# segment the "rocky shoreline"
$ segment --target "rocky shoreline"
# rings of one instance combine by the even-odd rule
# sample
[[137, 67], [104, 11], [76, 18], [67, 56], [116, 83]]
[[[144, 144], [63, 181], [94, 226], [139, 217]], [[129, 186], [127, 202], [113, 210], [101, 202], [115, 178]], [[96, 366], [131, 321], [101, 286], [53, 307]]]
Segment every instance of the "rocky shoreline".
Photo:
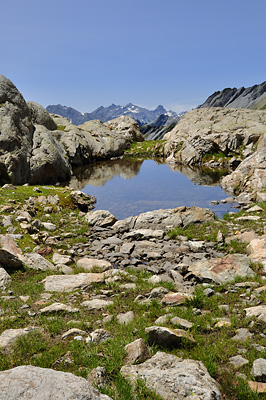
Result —
[[[236, 215], [230, 214], [223, 220], [217, 220], [210, 210], [194, 207], [150, 212], [118, 221], [107, 211], [92, 211], [95, 198], [67, 188], [43, 187], [15, 187], [7, 185], [1, 188], [1, 247], [0, 251], [1, 275], [1, 305], [0, 360], [2, 367], [0, 386], [5, 399], [15, 399], [37, 381], [41, 382], [31, 398], [39, 396], [48, 378], [55, 381], [70, 380], [62, 399], [81, 396], [90, 399], [122, 398], [179, 399], [185, 398], [214, 399], [257, 398], [257, 392], [265, 392], [265, 377], [266, 353], [264, 328], [266, 321], [265, 289], [266, 257], [266, 237], [264, 230], [266, 219], [265, 203], [245, 205], [245, 210]], [[103, 393], [92, 388], [90, 381]], [[48, 395], [55, 396], [52, 388]]]

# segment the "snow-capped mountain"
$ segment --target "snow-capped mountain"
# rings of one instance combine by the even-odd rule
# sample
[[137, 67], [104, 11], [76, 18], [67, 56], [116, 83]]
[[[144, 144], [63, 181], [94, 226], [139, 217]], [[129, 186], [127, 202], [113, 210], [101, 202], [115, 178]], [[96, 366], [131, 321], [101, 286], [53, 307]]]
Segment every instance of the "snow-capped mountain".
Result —
[[69, 119], [73, 124], [78, 125], [82, 124], [87, 121], [97, 119], [101, 120], [103, 122], [109, 121], [122, 115], [128, 115], [135, 119], [139, 124], [140, 126], [151, 123], [157, 119], [161, 114], [166, 114], [172, 117], [177, 116], [176, 112], [171, 111], [167, 111], [161, 104], [155, 110], [149, 110], [145, 108], [130, 103], [124, 106], [122, 106], [113, 104], [107, 107], [102, 106], [98, 108], [92, 112], [88, 113], [82, 113], [70, 107], [63, 106], [59, 104], [57, 105], [50, 105], [46, 108], [48, 112], [60, 115]]

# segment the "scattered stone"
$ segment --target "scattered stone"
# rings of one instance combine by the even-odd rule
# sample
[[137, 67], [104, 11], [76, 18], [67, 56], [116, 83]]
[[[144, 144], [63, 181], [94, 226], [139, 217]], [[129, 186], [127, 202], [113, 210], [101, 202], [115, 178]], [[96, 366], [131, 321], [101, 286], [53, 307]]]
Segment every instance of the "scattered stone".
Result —
[[88, 308], [88, 310], [93, 311], [97, 311], [105, 308], [113, 304], [113, 301], [109, 300], [98, 299], [94, 299], [92, 300], [88, 300], [81, 303], [83, 306]]
[[233, 338], [232, 336], [232, 340], [239, 341], [243, 342], [252, 337], [252, 332], [251, 334], [247, 328], [241, 328], [236, 330], [237, 332], [237, 333]]
[[113, 268], [111, 263], [107, 261], [103, 260], [96, 259], [92, 258], [84, 257], [80, 259], [79, 259], [76, 264], [78, 268], [81, 268], [88, 272], [92, 271], [95, 268], [99, 269], [103, 272]]
[[73, 261], [71, 257], [71, 256], [66, 255], [62, 255], [58, 253], [54, 253], [52, 259], [53, 263], [56, 265], [60, 264], [67, 265], [71, 264]]
[[11, 276], [5, 271], [6, 270], [0, 267], [0, 289], [2, 290], [6, 288], [7, 286], [11, 281]]
[[51, 270], [53, 271], [57, 269], [51, 262], [47, 260], [39, 254], [37, 253], [27, 253], [23, 255], [23, 261], [25, 265], [29, 268], [42, 271], [47, 271]]
[[94, 282], [104, 282], [105, 279], [103, 273], [78, 273], [80, 274], [68, 275], [54, 275], [48, 276], [43, 280], [44, 286], [46, 291], [57, 291], [59, 292], [66, 291], [68, 292], [77, 289], [85, 288], [89, 286]]
[[55, 231], [57, 227], [55, 226], [57, 225], [47, 222], [42, 222], [42, 224], [43, 228], [49, 231]]
[[113, 338], [113, 337], [110, 333], [103, 329], [98, 329], [89, 334], [89, 335], [86, 339], [86, 343], [91, 343], [89, 342], [98, 343], [103, 343]]
[[91, 384], [100, 388], [105, 388], [108, 384], [109, 386], [110, 381], [109, 379], [106, 371], [105, 368], [99, 366], [91, 370], [86, 379], [87, 379]]
[[248, 384], [251, 389], [256, 392], [261, 393], [266, 393], [266, 383], [256, 382], [252, 381], [248, 381]]
[[[13, 329], [8, 329], [3, 332], [0, 336], [0, 348], [1, 350], [5, 350], [14, 344], [14, 343], [19, 337], [26, 336], [32, 332], [41, 331], [41, 329], [36, 327], [29, 327], [25, 328]], [[1, 387], [1, 382], [0, 385]]]
[[191, 300], [193, 296], [187, 293], [176, 292], [170, 292], [165, 295], [162, 300], [162, 303], [166, 305], [174, 306], [182, 304], [189, 300]]
[[84, 331], [77, 328], [74, 328], [70, 329], [61, 336], [62, 341], [63, 340], [71, 336], [80, 335], [82, 336], [87, 335], [87, 332]]
[[222, 318], [215, 324], [215, 328], [228, 327], [230, 327], [232, 325], [230, 319], [228, 318]]
[[143, 339], [141, 338], [140, 338], [128, 344], [125, 348], [126, 355], [127, 355], [125, 363], [128, 364], [138, 364], [143, 362], [150, 358], [151, 356], [150, 352]]
[[132, 311], [127, 311], [129, 312], [119, 314], [117, 315], [117, 319], [120, 324], [122, 324], [126, 325], [133, 321], [135, 317], [134, 312]]
[[181, 326], [182, 328], [189, 329], [193, 327], [193, 324], [189, 321], [187, 320], [176, 316], [171, 319], [171, 323], [175, 325]]
[[74, 308], [70, 306], [60, 303], [56, 302], [58, 303], [54, 303], [39, 310], [39, 313], [42, 314], [49, 313], [64, 312], [68, 313], [79, 312], [79, 310], [78, 308]]
[[266, 359], [261, 358], [254, 360], [253, 365], [251, 371], [251, 373], [256, 380], [260, 381], [265, 382], [266, 378]]
[[152, 358], [139, 365], [123, 366], [120, 372], [124, 378], [128, 379], [131, 383], [135, 383], [140, 378], [144, 380], [146, 385], [149, 389], [154, 391], [165, 400], [184, 400], [190, 398], [220, 400], [222, 398], [220, 393], [218, 384], [210, 376], [207, 370], [202, 362], [186, 359], [184, 360], [173, 355], [161, 352], [157, 352]]
[[266, 322], [266, 305], [257, 305], [259, 306], [250, 307], [245, 309], [244, 311], [246, 312], [246, 316], [252, 318], [252, 317], [256, 317], [256, 318], [265, 322]]
[[180, 329], [171, 329], [166, 327], [156, 326], [151, 326], [153, 327], [146, 328], [145, 331], [148, 335], [149, 339], [149, 342], [155, 344], [167, 347], [178, 347], [182, 345], [183, 341], [186, 341], [190, 343], [195, 343], [194, 337], [184, 330]]
[[237, 369], [243, 366], [248, 363], [249, 363], [249, 361], [240, 355], [236, 355], [238, 356], [234, 356], [229, 358], [229, 362]]
[[66, 372], [51, 370], [53, 369], [35, 367], [35, 366], [28, 365], [26, 366], [21, 366], [0, 372], [0, 389], [2, 400], [16, 400], [21, 399], [34, 400], [38, 399], [47, 400], [51, 399], [64, 400], [80, 399], [85, 400], [113, 400], [106, 395], [101, 394], [85, 379]]
[[92, 226], [96, 225], [102, 227], [112, 226], [117, 220], [113, 214], [106, 210], [99, 210], [95, 211], [91, 211], [86, 214], [85, 218], [86, 222]]

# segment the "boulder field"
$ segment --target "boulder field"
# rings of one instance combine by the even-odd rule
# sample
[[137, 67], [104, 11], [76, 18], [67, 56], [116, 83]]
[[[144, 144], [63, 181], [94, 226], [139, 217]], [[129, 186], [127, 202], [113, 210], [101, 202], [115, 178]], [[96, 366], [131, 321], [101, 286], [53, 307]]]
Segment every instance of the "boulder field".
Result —
[[256, 398], [256, 392], [265, 392], [266, 360], [265, 334], [266, 308], [265, 304], [266, 240], [264, 230], [266, 211], [261, 207], [249, 204], [240, 216], [234, 213], [224, 220], [217, 220], [211, 210], [195, 207], [153, 211], [119, 220], [107, 210], [92, 210], [96, 198], [68, 188], [40, 186], [36, 187], [5, 185], [0, 190], [1, 205], [0, 266], [0, 392], [3, 400], [44, 399], [56, 398], [61, 399], [165, 399], [235, 400], [244, 389], [250, 398]]
[[126, 148], [134, 141], [140, 141], [144, 140], [138, 128], [138, 124], [130, 117], [123, 116], [104, 124], [97, 120], [88, 122], [78, 127], [71, 124], [67, 119], [55, 115], [51, 116], [42, 106], [33, 102], [26, 102], [21, 94], [10, 80], [0, 74], [0, 184], [9, 183], [18, 184], [55, 183], [59, 181], [66, 181], [70, 178], [73, 167], [91, 163], [92, 161], [114, 157], [121, 156]]

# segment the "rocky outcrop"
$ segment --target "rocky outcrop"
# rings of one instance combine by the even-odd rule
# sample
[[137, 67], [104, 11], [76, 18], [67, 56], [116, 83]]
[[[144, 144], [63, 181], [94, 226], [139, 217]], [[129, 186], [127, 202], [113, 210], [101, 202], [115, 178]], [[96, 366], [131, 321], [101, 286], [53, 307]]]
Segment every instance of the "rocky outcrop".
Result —
[[254, 146], [258, 140], [266, 131], [266, 114], [262, 111], [245, 110], [239, 109], [211, 108], [202, 108], [186, 113], [173, 130], [164, 136], [167, 141], [165, 148], [165, 152], [168, 161], [173, 161], [188, 165], [202, 164], [208, 157], [214, 155], [218, 162], [218, 166], [222, 164], [224, 158], [228, 156], [234, 156], [238, 158], [238, 163], [254, 151]]
[[238, 89], [236, 88], [227, 88], [221, 91], [217, 91], [210, 96], [208, 98], [199, 108], [216, 107], [244, 108], [259, 109], [264, 109], [266, 102], [266, 82], [261, 83], [261, 84], [246, 88], [242, 87]]
[[11, 81], [1, 75], [0, 82], [0, 185], [10, 181], [14, 184], [22, 184], [28, 182], [32, 184], [40, 183], [45, 184], [69, 180], [72, 173], [72, 167], [88, 164], [95, 160], [121, 156], [126, 148], [134, 141], [144, 140], [139, 130], [137, 124], [131, 117], [121, 117], [116, 120], [105, 125], [99, 121], [90, 121], [79, 127], [72, 125], [67, 119], [57, 116], [52, 117], [43, 107], [33, 102], [26, 103], [23, 97]]
[[[266, 185], [266, 159], [265, 148], [258, 147], [259, 149], [247, 158], [241, 162], [241, 164], [230, 174], [224, 177], [221, 182], [221, 185], [228, 194], [237, 194], [241, 192], [261, 192]], [[256, 199], [256, 195], [254, 199]]]
[[0, 162], [1, 182], [10, 181], [14, 183], [26, 183], [30, 174], [30, 167], [29, 167], [34, 128], [31, 118], [29, 109], [23, 97], [10, 80], [1, 75], [0, 76]]
[[51, 399], [66, 400], [76, 399], [91, 400], [112, 400], [109, 396], [101, 394], [85, 379], [74, 375], [73, 374], [54, 370], [46, 368], [41, 368], [28, 365], [26, 366], [21, 366], [5, 371], [0, 371], [0, 382], [1, 400], [16, 400], [21, 399], [34, 400], [38, 399], [47, 400]]

